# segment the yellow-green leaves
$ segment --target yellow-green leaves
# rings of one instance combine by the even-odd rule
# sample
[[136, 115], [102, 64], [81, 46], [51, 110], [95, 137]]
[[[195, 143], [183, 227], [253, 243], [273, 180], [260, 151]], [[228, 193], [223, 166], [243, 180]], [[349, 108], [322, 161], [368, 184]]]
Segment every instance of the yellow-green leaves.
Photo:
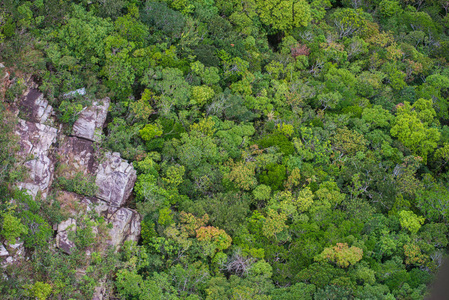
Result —
[[271, 238], [269, 237], [274, 237], [288, 227], [285, 223], [287, 219], [287, 215], [283, 213], [279, 213], [276, 211], [272, 209], [268, 209], [267, 216], [264, 221], [263, 226], [263, 233], [266, 237]]
[[402, 227], [408, 229], [411, 233], [415, 234], [418, 232], [425, 220], [425, 218], [421, 216], [418, 216], [411, 211], [407, 211], [403, 210], [399, 212], [399, 217], [400, 223]]
[[220, 80], [219, 72], [218, 68], [214, 67], [206, 67], [200, 62], [198, 61], [191, 64], [191, 69], [196, 75], [200, 76], [204, 84], [208, 85], [217, 84]]
[[3, 238], [12, 244], [16, 244], [16, 239], [20, 237], [23, 234], [27, 234], [28, 230], [26, 226], [25, 225], [21, 223], [20, 219], [16, 218], [16, 217], [9, 213], [5, 213], [3, 216], [2, 229], [0, 233]]
[[229, 173], [225, 174], [224, 178], [231, 181], [235, 183], [238, 188], [245, 190], [250, 190], [254, 188], [257, 184], [257, 180], [255, 176], [255, 168], [256, 166], [254, 162], [246, 162], [242, 161], [234, 163], [231, 159], [228, 164], [230, 168]]
[[169, 185], [176, 187], [180, 185], [183, 181], [183, 179], [185, 172], [185, 168], [186, 167], [177, 165], [175, 166], [169, 166], [166, 172], [166, 177], [162, 178], [163, 181]]
[[262, 185], [258, 185], [253, 191], [254, 198], [259, 201], [269, 200], [271, 193], [271, 189], [269, 186], [261, 184]]
[[328, 208], [335, 207], [341, 203], [345, 198], [345, 194], [342, 194], [336, 182], [332, 181], [327, 181], [323, 183], [322, 183], [317, 191], [316, 190], [316, 195], [322, 204], [323, 204], [327, 207], [328, 206], [330, 207]]
[[371, 108], [365, 108], [363, 111], [362, 115], [362, 119], [369, 123], [371, 127], [375, 128], [376, 127], [382, 127], [380, 128], [388, 127], [390, 126], [390, 122], [394, 119], [394, 116], [388, 111], [384, 109], [379, 105], [375, 105]]
[[33, 285], [29, 284], [28, 284], [24, 286], [26, 290], [28, 296], [38, 300], [46, 300], [52, 291], [52, 287], [50, 284], [38, 281]]
[[215, 94], [214, 90], [211, 87], [203, 85], [201, 86], [196, 86], [192, 87], [192, 96], [190, 102], [190, 104], [196, 104], [200, 106], [202, 106], [212, 99]]
[[366, 15], [361, 8], [356, 10], [348, 8], [336, 10], [332, 17], [333, 22], [336, 27], [340, 37], [341, 38], [350, 36], [356, 33], [362, 33], [367, 27], [367, 22], [365, 18]]
[[217, 251], [221, 251], [226, 249], [230, 247], [232, 242], [232, 238], [223, 230], [212, 226], [208, 226], [206, 227], [202, 227], [196, 230], [198, 240], [205, 251], [207, 255], [213, 257]]
[[173, 215], [171, 209], [167, 207], [165, 207], [160, 210], [159, 209], [159, 213], [158, 224], [159, 224], [163, 226], [168, 226], [172, 224], [173, 222]]
[[427, 161], [427, 157], [437, 146], [441, 135], [437, 128], [430, 127], [436, 114], [434, 108], [433, 110], [431, 100], [420, 99], [412, 105], [407, 102], [402, 106], [398, 107], [398, 112], [394, 126], [390, 130], [391, 135], [398, 138], [400, 142], [410, 149], [415, 154], [421, 156], [425, 164]]
[[348, 247], [348, 243], [337, 243], [337, 245], [333, 247], [328, 247], [324, 249], [322, 253], [315, 258], [316, 261], [323, 261], [327, 260], [335, 263], [338, 267], [345, 268], [355, 264], [362, 259], [363, 255], [363, 250], [359, 248], [354, 246]]
[[294, 203], [297, 208], [298, 212], [304, 212], [308, 210], [312, 205], [313, 201], [313, 194], [310, 189], [311, 188], [306, 187], [300, 191], [297, 197], [294, 201]]
[[150, 90], [149, 89], [145, 89], [140, 99], [136, 101], [130, 102], [129, 106], [132, 111], [135, 115], [138, 120], [147, 120], [153, 111], [153, 110], [149, 102], [151, 100], [155, 97], [154, 93]]
[[256, 0], [260, 19], [264, 24], [269, 25], [278, 30], [288, 30], [296, 27], [307, 26], [311, 20], [311, 8], [307, 1], [303, 0], [298, 1], [288, 0]]
[[148, 141], [149, 141], [158, 136], [162, 135], [163, 131], [158, 124], [147, 124], [143, 129], [139, 130], [140, 135], [143, 140]]

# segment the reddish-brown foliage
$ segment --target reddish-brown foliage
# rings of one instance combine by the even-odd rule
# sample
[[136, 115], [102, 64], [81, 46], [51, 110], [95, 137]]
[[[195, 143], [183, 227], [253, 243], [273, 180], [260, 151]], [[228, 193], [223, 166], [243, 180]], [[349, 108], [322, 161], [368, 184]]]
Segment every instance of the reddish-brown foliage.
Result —
[[303, 55], [308, 56], [310, 53], [310, 49], [305, 45], [301, 44], [297, 44], [297, 45], [291, 48], [291, 53], [292, 57], [296, 59], [297, 56]]

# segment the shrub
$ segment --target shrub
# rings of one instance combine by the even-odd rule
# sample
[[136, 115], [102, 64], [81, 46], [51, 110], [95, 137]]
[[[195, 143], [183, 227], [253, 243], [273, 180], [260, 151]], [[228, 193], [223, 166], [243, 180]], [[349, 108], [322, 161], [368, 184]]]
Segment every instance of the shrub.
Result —
[[86, 175], [81, 172], [77, 172], [73, 178], [58, 177], [55, 182], [56, 186], [63, 190], [76, 193], [82, 195], [90, 197], [95, 195], [98, 189], [95, 183], [95, 177], [91, 175]]

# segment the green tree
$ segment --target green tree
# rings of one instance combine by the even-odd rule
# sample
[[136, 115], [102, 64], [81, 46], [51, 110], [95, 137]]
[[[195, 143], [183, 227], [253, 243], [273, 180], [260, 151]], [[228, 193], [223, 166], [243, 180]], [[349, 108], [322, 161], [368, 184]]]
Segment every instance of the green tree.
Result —
[[347, 37], [352, 35], [356, 33], [359, 34], [363, 34], [367, 27], [367, 15], [362, 9], [358, 9], [342, 8], [344, 9], [339, 9], [335, 11], [332, 15], [332, 20], [337, 29], [340, 38]]
[[430, 127], [434, 122], [435, 111], [432, 107], [432, 103], [430, 100], [420, 99], [412, 105], [407, 102], [402, 106], [399, 107], [396, 119], [394, 124], [390, 131], [391, 135], [398, 138], [400, 142], [410, 149], [415, 154], [420, 155], [425, 163], [427, 162], [427, 156], [436, 148], [441, 135], [438, 129]]
[[22, 224], [21, 220], [17, 218], [10, 213], [4, 213], [2, 216], [2, 229], [0, 233], [5, 240], [12, 244], [15, 244], [17, 238], [28, 233], [28, 228], [23, 224]]
[[335, 263], [338, 266], [342, 268], [346, 268], [350, 266], [355, 264], [362, 259], [363, 255], [363, 250], [357, 247], [353, 246], [349, 247], [346, 243], [337, 243], [337, 245], [333, 247], [329, 247], [324, 249], [322, 253], [315, 258], [318, 261], [328, 260]]
[[302, 0], [298, 1], [289, 1], [291, 0], [284, 1], [276, 0], [278, 1], [257, 0], [256, 3], [261, 21], [266, 25], [272, 26], [274, 29], [283, 31], [302, 26], [307, 26], [311, 19], [311, 11], [310, 6], [307, 2]]
[[182, 71], [176, 68], [167, 68], [163, 69], [151, 69], [147, 70], [141, 83], [146, 84], [146, 85], [157, 93], [156, 103], [159, 114], [166, 116], [175, 108], [184, 108], [187, 106], [190, 95], [190, 86], [184, 79]]
[[232, 238], [223, 230], [210, 226], [205, 227], [201, 227], [196, 230], [198, 240], [204, 249], [207, 256], [213, 257], [217, 251], [221, 251], [226, 249], [230, 247], [232, 242]]
[[399, 212], [399, 216], [400, 222], [402, 227], [408, 229], [412, 234], [416, 234], [418, 232], [425, 220], [425, 218], [421, 216], [418, 216], [411, 211], [407, 211], [403, 210]]

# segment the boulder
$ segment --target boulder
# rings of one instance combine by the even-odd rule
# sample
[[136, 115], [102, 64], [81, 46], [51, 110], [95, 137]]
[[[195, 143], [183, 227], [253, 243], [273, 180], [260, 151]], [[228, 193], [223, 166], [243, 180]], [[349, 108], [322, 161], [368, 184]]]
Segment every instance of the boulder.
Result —
[[29, 155], [33, 155], [37, 156], [42, 155], [48, 156], [51, 145], [56, 142], [57, 135], [58, 129], [43, 124], [31, 122], [19, 119], [19, 121], [15, 132], [19, 135], [20, 139], [19, 143], [21, 148], [18, 154], [24, 157]]
[[4, 247], [6, 252], [8, 252], [9, 256], [2, 256], [5, 258], [2, 264], [4, 265], [7, 264], [11, 264], [18, 261], [22, 260], [24, 256], [25, 252], [24, 244], [23, 241], [12, 244], [5, 243]]
[[[130, 240], [134, 241], [138, 241], [141, 229], [140, 225], [141, 217], [135, 210], [110, 206], [107, 202], [94, 198], [86, 197], [69, 192], [58, 192], [57, 198], [60, 203], [61, 207], [70, 213], [71, 217], [75, 218], [86, 215], [89, 211], [95, 211], [99, 216], [103, 216], [108, 224], [112, 224], [111, 228], [108, 232], [110, 238], [106, 239], [97, 241], [103, 245], [111, 245], [118, 248], [126, 241]], [[56, 238], [57, 246], [67, 253], [70, 253], [70, 249], [75, 245], [68, 239], [68, 231], [77, 229], [75, 220], [71, 218], [59, 224], [55, 230], [57, 230], [57, 236]], [[96, 236], [99, 230], [94, 226], [92, 229]], [[99, 247], [104, 249], [106, 247]]]
[[9, 256], [9, 253], [5, 247], [1, 242], [0, 245], [0, 257], [5, 257]]
[[66, 231], [69, 230], [76, 231], [76, 220], [69, 218], [68, 220], [64, 221], [63, 221], [59, 224], [58, 225], [58, 232]]
[[135, 182], [137, 177], [136, 172], [132, 165], [120, 158], [120, 154], [116, 152], [114, 153], [107, 152], [104, 159], [99, 165], [96, 178], [96, 184], [98, 187], [97, 197], [102, 200], [106, 201], [110, 206], [117, 207], [122, 207], [131, 194]]
[[126, 241], [137, 241], [139, 237], [141, 229], [140, 224], [141, 218], [139, 214], [135, 211], [131, 209], [125, 208], [121, 208], [116, 210], [108, 220], [113, 226], [109, 232], [110, 239], [108, 242], [115, 247], [119, 247]]
[[92, 295], [92, 300], [101, 300], [106, 299], [105, 295], [106, 293], [106, 289], [103, 285], [103, 283], [99, 286], [95, 287], [93, 297]]
[[[117, 249], [127, 240], [137, 241], [140, 234], [140, 215], [134, 210], [122, 207], [130, 196], [137, 177], [133, 166], [121, 158], [119, 153], [106, 152], [100, 163], [93, 143], [97, 141], [105, 122], [110, 102], [109, 98], [93, 101], [91, 106], [84, 108], [73, 127], [72, 136], [58, 135], [58, 130], [42, 123], [50, 123], [53, 110], [35, 84], [30, 84], [26, 92], [20, 99], [19, 105], [20, 109], [19, 115], [27, 120], [20, 119], [15, 131], [19, 138], [20, 149], [18, 154], [29, 171], [29, 175], [26, 180], [17, 184], [20, 188], [28, 189], [35, 198], [39, 193], [45, 198], [55, 176], [55, 162], [59, 162], [61, 167], [56, 170], [56, 174], [69, 178], [79, 172], [89, 176], [95, 176], [95, 182], [98, 187], [97, 197], [86, 197], [72, 192], [58, 191], [55, 195], [63, 210], [69, 214], [70, 218], [54, 227], [56, 231], [55, 245], [68, 254], [72, 253], [75, 245], [69, 238], [70, 231], [76, 231], [76, 220], [93, 211], [104, 218], [110, 227], [92, 228], [99, 242], [98, 249], [106, 249], [105, 245], [112, 245]], [[0, 243], [0, 257], [4, 258], [5, 263], [12, 263], [20, 258], [24, 253], [23, 242], [16, 245], [4, 245]], [[82, 95], [85, 91], [79, 90], [64, 96], [71, 97], [76, 93]], [[103, 294], [99, 291], [98, 295]]]
[[84, 96], [86, 94], [86, 90], [85, 88], [81, 88], [73, 91], [71, 91], [63, 95], [64, 98], [72, 98], [78, 95], [80, 96]]
[[23, 246], [23, 242], [17, 242], [19, 243], [11, 244], [5, 243], [4, 245], [0, 243], [0, 257], [4, 259], [3, 260], [1, 264], [1, 266], [5, 266], [14, 263], [23, 259], [25, 252], [25, 247]]
[[27, 161], [23, 164], [29, 169], [28, 176], [24, 182], [17, 183], [17, 186], [21, 189], [27, 189], [30, 195], [34, 198], [40, 193], [43, 198], [46, 198], [49, 188], [53, 180], [54, 170], [54, 163], [46, 156], [42, 154], [34, 157], [34, 159]]
[[75, 122], [73, 126], [72, 135], [78, 137], [83, 138], [92, 141], [101, 141], [101, 134], [103, 126], [106, 120], [108, 110], [110, 102], [110, 98], [105, 98], [101, 100], [94, 101], [91, 106], [83, 109], [78, 118]]
[[52, 182], [54, 171], [54, 163], [49, 157], [50, 148], [56, 141], [57, 133], [57, 129], [39, 123], [35, 123], [19, 119], [16, 132], [20, 137], [19, 146], [20, 144], [19, 156], [25, 161], [24, 164], [29, 170], [29, 176], [25, 181], [17, 184], [19, 188], [28, 189], [34, 198], [40, 192], [44, 198], [45, 197]]
[[34, 88], [29, 88], [22, 97], [20, 104], [20, 110], [21, 114], [26, 120], [37, 123], [44, 123], [48, 120], [52, 113], [53, 109], [51, 105], [49, 105], [48, 101], [44, 99], [43, 95], [38, 89]]
[[76, 246], [75, 245], [70, 239], [69, 241], [68, 235], [70, 231], [76, 231], [76, 220], [69, 218], [68, 220], [61, 222], [58, 226], [58, 232], [56, 238], [56, 246], [65, 252], [69, 254], [72, 252], [72, 248]]
[[107, 203], [101, 200], [94, 198], [90, 199], [85, 197], [81, 202], [82, 204], [86, 205], [87, 211], [89, 211], [93, 210], [100, 216], [107, 216], [108, 210], [109, 212], [109, 207]]
[[85, 174], [94, 174], [95, 158], [94, 153], [93, 142], [91, 141], [74, 137], [61, 136], [59, 143], [58, 153], [59, 159], [65, 165], [69, 166], [69, 172], [74, 173], [82, 171]]

